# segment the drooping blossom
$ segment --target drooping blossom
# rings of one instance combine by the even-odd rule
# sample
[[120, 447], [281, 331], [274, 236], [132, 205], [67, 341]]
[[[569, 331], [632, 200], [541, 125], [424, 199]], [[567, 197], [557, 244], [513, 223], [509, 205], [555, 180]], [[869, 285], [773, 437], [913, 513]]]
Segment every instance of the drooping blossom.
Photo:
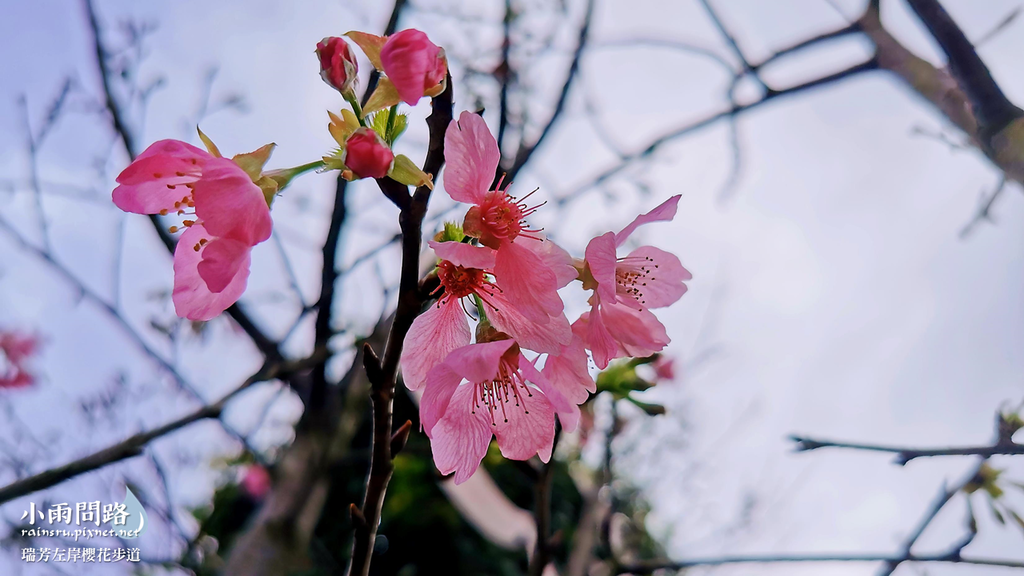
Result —
[[355, 56], [351, 48], [343, 38], [337, 37], [326, 37], [316, 45], [316, 52], [320, 62], [321, 69], [320, 73], [324, 82], [343, 93], [351, 93], [357, 78], [358, 66]]
[[569, 344], [563, 346], [557, 355], [549, 355], [541, 371], [548, 380], [572, 405], [572, 413], [567, 417], [561, 419], [564, 428], [568, 419], [579, 418], [579, 405], [587, 401], [590, 394], [597, 391], [596, 383], [588, 370], [588, 358], [586, 348], [586, 336], [587, 326], [585, 320], [578, 320], [572, 324], [572, 338]]
[[209, 320], [236, 302], [245, 289], [249, 272], [251, 247], [270, 238], [272, 223], [268, 202], [264, 192], [249, 173], [231, 159], [222, 158], [180, 141], [162, 140], [151, 145], [117, 177], [118, 186], [113, 192], [113, 201], [121, 209], [131, 213], [186, 216], [181, 225], [169, 227], [172, 233], [184, 229], [174, 252], [174, 284], [172, 299], [178, 316], [192, 320]]
[[391, 169], [395, 156], [384, 140], [372, 129], [365, 127], [359, 127], [347, 138], [343, 160], [348, 169], [352, 171], [357, 178], [381, 178], [388, 174]]
[[0, 389], [7, 388], [20, 388], [32, 385], [35, 381], [35, 377], [30, 370], [28, 364], [32, 356], [37, 353], [40, 343], [37, 337], [12, 331], [0, 331]]
[[464, 346], [456, 349], [429, 372], [420, 405], [421, 423], [430, 440], [435, 465], [442, 474], [454, 473], [454, 483], [461, 484], [478, 469], [493, 434], [504, 457], [517, 460], [526, 460], [537, 454], [544, 463], [549, 460], [553, 446], [555, 414], [569, 413], [575, 407], [546, 379], [522, 353], [514, 340], [504, 339]]
[[[415, 319], [405, 338], [401, 360], [404, 381], [410, 389], [417, 390], [424, 384], [428, 372], [455, 349], [470, 343], [471, 337], [467, 299], [480, 298], [489, 322], [494, 328], [511, 336], [525, 348], [538, 352], [558, 353], [571, 334], [567, 323], [563, 326], [557, 317], [548, 317], [544, 323], [537, 323], [530, 320], [508, 299], [502, 289], [490, 278], [495, 264], [495, 252], [485, 247], [458, 242], [432, 242], [430, 245], [441, 260], [437, 268], [440, 294], [436, 303]], [[473, 308], [476, 302], [468, 301], [468, 308]]]
[[675, 214], [680, 196], [676, 195], [644, 215], [639, 216], [619, 233], [608, 232], [591, 240], [586, 249], [583, 267], [584, 288], [594, 290], [590, 299], [591, 311], [580, 318], [587, 325], [586, 343], [598, 368], [605, 369], [611, 359], [625, 356], [646, 357], [663, 349], [669, 341], [665, 328], [650, 310], [672, 304], [684, 294], [687, 288], [684, 282], [692, 277], [675, 255], [651, 246], [642, 246], [621, 259], [617, 255], [617, 250], [637, 227], [650, 222], [671, 220]]
[[389, 36], [380, 50], [380, 62], [384, 72], [394, 86], [402, 100], [409, 105], [415, 105], [423, 95], [435, 96], [443, 90], [447, 72], [447, 62], [444, 50], [431, 42], [424, 32], [414, 29], [407, 29]]
[[[508, 193], [508, 186], [491, 188], [500, 157], [497, 144], [482, 118], [469, 112], [463, 112], [457, 121], [453, 120], [447, 129], [445, 139], [445, 189], [455, 201], [473, 204], [467, 213], [463, 227], [467, 235], [478, 238], [481, 244], [495, 251], [494, 275], [509, 301], [534, 322], [545, 323], [549, 317], [563, 317], [563, 303], [556, 291], [576, 278], [576, 272], [564, 251], [556, 247], [536, 230], [527, 229], [525, 219], [539, 207], [525, 204], [528, 195], [519, 200]], [[562, 343], [569, 344], [567, 335]]]

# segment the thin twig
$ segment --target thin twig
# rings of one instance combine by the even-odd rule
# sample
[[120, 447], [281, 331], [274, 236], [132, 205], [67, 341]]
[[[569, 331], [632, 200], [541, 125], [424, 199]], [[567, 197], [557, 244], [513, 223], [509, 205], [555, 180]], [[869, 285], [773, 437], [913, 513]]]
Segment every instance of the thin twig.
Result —
[[950, 456], [968, 456], [972, 455], [988, 457], [996, 455], [1019, 455], [1024, 454], [1024, 445], [1015, 443], [1009, 444], [998, 443], [993, 445], [981, 446], [934, 448], [917, 448], [831, 441], [814, 439], [800, 436], [790, 436], [791, 440], [797, 443], [796, 451], [809, 451], [824, 448], [841, 448], [897, 454], [896, 463], [902, 465], [916, 458]]
[[699, 558], [676, 561], [657, 561], [641, 562], [618, 566], [616, 573], [641, 575], [650, 574], [658, 570], [681, 570], [687, 568], [701, 566], [718, 566], [732, 564], [808, 563], [842, 563], [881, 562], [948, 563], [1015, 568], [1024, 568], [1024, 562], [1012, 560], [961, 557], [951, 558], [941, 554], [896, 556], [889, 554], [867, 554], [809, 554], [730, 556]]
[[79, 475], [140, 454], [149, 442], [201, 420], [220, 417], [228, 401], [255, 383], [279, 377], [308, 364], [308, 360], [287, 365], [277, 362], [266, 365], [216, 402], [204, 406], [189, 414], [162, 426], [146, 432], [138, 433], [118, 443], [62, 466], [50, 469], [30, 477], [20, 480], [0, 489], [0, 504], [18, 497], [50, 487]]
[[560, 426], [556, 422], [556, 428], [552, 446], [552, 453], [548, 461], [541, 466], [534, 483], [534, 516], [536, 528], [536, 540], [532, 556], [529, 563], [528, 576], [542, 576], [550, 561], [551, 551], [551, 497], [554, 468], [554, 451], [557, 446], [561, 430]]
[[544, 126], [536, 140], [529, 144], [521, 142], [511, 165], [506, 172], [508, 181], [513, 180], [520, 170], [529, 160], [534, 151], [538, 148], [550, 133], [563, 111], [573, 84], [574, 79], [579, 69], [580, 61], [587, 44], [594, 8], [595, 0], [588, 0], [587, 6], [579, 33], [577, 45], [574, 51], [572, 60], [560, 93], [551, 116]]

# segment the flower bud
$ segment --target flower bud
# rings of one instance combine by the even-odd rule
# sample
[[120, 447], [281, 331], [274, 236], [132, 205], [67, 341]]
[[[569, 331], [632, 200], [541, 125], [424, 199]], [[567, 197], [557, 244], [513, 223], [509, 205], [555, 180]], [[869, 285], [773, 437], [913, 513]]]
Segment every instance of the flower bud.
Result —
[[447, 62], [444, 50], [431, 42], [425, 33], [414, 29], [407, 29], [388, 37], [380, 52], [380, 59], [385, 73], [392, 83], [403, 101], [410, 105], [415, 105], [422, 96], [435, 96], [443, 90], [447, 72]]
[[358, 178], [380, 178], [386, 176], [394, 160], [394, 154], [384, 141], [371, 129], [364, 127], [360, 127], [346, 140], [345, 156], [344, 161], [345, 165]]
[[351, 92], [357, 77], [358, 66], [353, 52], [345, 40], [339, 37], [327, 37], [317, 44], [316, 52], [320, 61], [322, 79], [329, 85], [343, 93]]

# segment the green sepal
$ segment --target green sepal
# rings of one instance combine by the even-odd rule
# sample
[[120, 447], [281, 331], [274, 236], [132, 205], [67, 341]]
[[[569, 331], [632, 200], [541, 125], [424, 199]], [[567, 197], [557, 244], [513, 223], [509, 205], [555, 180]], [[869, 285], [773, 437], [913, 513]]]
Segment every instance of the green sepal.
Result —
[[271, 143], [261, 147], [253, 152], [238, 154], [232, 157], [232, 161], [244, 170], [253, 182], [257, 182], [261, 177], [263, 168], [269, 159], [277, 144]]
[[394, 161], [388, 175], [392, 179], [403, 184], [419, 187], [420, 186], [426, 186], [430, 189], [434, 189], [431, 177], [414, 164], [412, 160], [404, 155], [400, 154], [395, 156]]

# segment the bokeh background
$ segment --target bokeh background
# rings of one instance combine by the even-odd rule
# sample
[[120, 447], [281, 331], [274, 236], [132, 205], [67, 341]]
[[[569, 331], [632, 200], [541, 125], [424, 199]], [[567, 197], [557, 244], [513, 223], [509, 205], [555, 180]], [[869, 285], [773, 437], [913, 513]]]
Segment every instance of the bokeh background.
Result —
[[[898, 467], [890, 455], [847, 450], [795, 452], [789, 434], [902, 446], [984, 445], [992, 441], [997, 410], [1014, 410], [1024, 398], [1024, 202], [1019, 189], [938, 110], [889, 70], [864, 71], [778, 97], [772, 93], [850, 68], [870, 57], [876, 47], [860, 33], [815, 44], [744, 76], [733, 40], [750, 63], [763, 62], [787, 46], [848, 25], [866, 11], [863, 2], [722, 0], [711, 2], [726, 35], [700, 1], [527, 0], [470, 2], [411, 0], [400, 9], [398, 28], [418, 27], [446, 49], [455, 83], [456, 110], [483, 108], [494, 133], [506, 117], [502, 148], [508, 160], [544, 136], [515, 179], [514, 188], [548, 202], [530, 221], [577, 255], [591, 236], [618, 227], [672, 195], [683, 194], [676, 220], [642, 229], [638, 240], [675, 252], [694, 276], [686, 297], [658, 314], [669, 330], [676, 377], [634, 397], [666, 407], [657, 417], [606, 394], [594, 400], [592, 434], [562, 441], [555, 522], [570, 543], [587, 495], [573, 477], [603, 468], [613, 402], [619, 422], [611, 448], [612, 489], [602, 492], [628, 517], [646, 556], [680, 559], [740, 554], [897, 553], [944, 484], [955, 485], [977, 464], [972, 458], [919, 459]], [[3, 485], [87, 454], [212, 402], [258, 369], [263, 357], [226, 315], [201, 326], [176, 319], [170, 304], [171, 260], [147, 218], [122, 214], [109, 202], [114, 177], [130, 161], [122, 136], [113, 130], [87, 5], [77, 0], [4, 1], [0, 40], [0, 328], [39, 335], [34, 386], [0, 390], [0, 481]], [[382, 32], [394, 8], [390, 2], [232, 0], [160, 2], [92, 0], [114, 98], [122, 108], [137, 152], [157, 138], [196, 140], [196, 124], [232, 154], [277, 142], [271, 167], [291, 166], [317, 159], [333, 146], [325, 114], [343, 103], [320, 79], [313, 49], [319, 39], [354, 29]], [[220, 421], [203, 421], [154, 442], [141, 455], [0, 506], [3, 574], [125, 574], [138, 566], [41, 566], [21, 562], [21, 548], [67, 544], [24, 541], [14, 535], [30, 502], [119, 501], [128, 482], [152, 510], [153, 526], [140, 542], [149, 573], [216, 573], [215, 556], [247, 529], [260, 502], [238, 492], [254, 461], [271, 468], [292, 444], [303, 409], [301, 391], [272, 380], [233, 399]], [[502, 536], [482, 531], [472, 518], [494, 502], [476, 494], [449, 504], [446, 482], [435, 477], [424, 438], [415, 431], [388, 497], [374, 571], [381, 574], [524, 574], [526, 555], [511, 511]], [[274, 204], [275, 238], [257, 247], [244, 309], [290, 358], [311, 353], [324, 243], [337, 188], [333, 174], [303, 176]], [[349, 186], [338, 254], [328, 379], [343, 392], [356, 347], [393, 308], [399, 264], [396, 211], [370, 181]], [[1020, 1], [943, 0], [1012, 102], [1024, 103]], [[330, 496], [317, 515], [307, 574], [333, 573], [348, 555], [348, 503], [358, 498], [365, 464], [365, 423], [357, 419], [351, 453], [332, 470]], [[979, 534], [963, 553], [1024, 561], [1024, 526], [999, 522], [982, 493], [972, 498]], [[881, 1], [881, 24], [904, 47], [941, 69], [946, 58], [903, 0]], [[913, 549], [922, 553], [944, 551], [964, 536], [968, 498], [961, 493], [934, 520]], [[695, 574], [875, 574], [881, 563], [695, 567]], [[504, 492], [524, 511], [531, 507], [529, 483], [515, 466], [488, 458], [487, 469]], [[415, 107], [398, 150], [420, 160], [426, 145], [427, 100]], [[935, 563], [927, 574], [1002, 574], [1006, 569]], [[434, 233], [455, 203], [435, 193], [425, 233]], [[1021, 457], [995, 457], [1004, 479], [1024, 482]], [[1024, 510], [1024, 492], [1009, 490], [999, 504]], [[584, 309], [581, 294], [566, 293], [570, 319]], [[925, 568], [906, 563], [896, 573], [924, 573]], [[558, 567], [569, 557], [568, 542], [560, 547]]]

